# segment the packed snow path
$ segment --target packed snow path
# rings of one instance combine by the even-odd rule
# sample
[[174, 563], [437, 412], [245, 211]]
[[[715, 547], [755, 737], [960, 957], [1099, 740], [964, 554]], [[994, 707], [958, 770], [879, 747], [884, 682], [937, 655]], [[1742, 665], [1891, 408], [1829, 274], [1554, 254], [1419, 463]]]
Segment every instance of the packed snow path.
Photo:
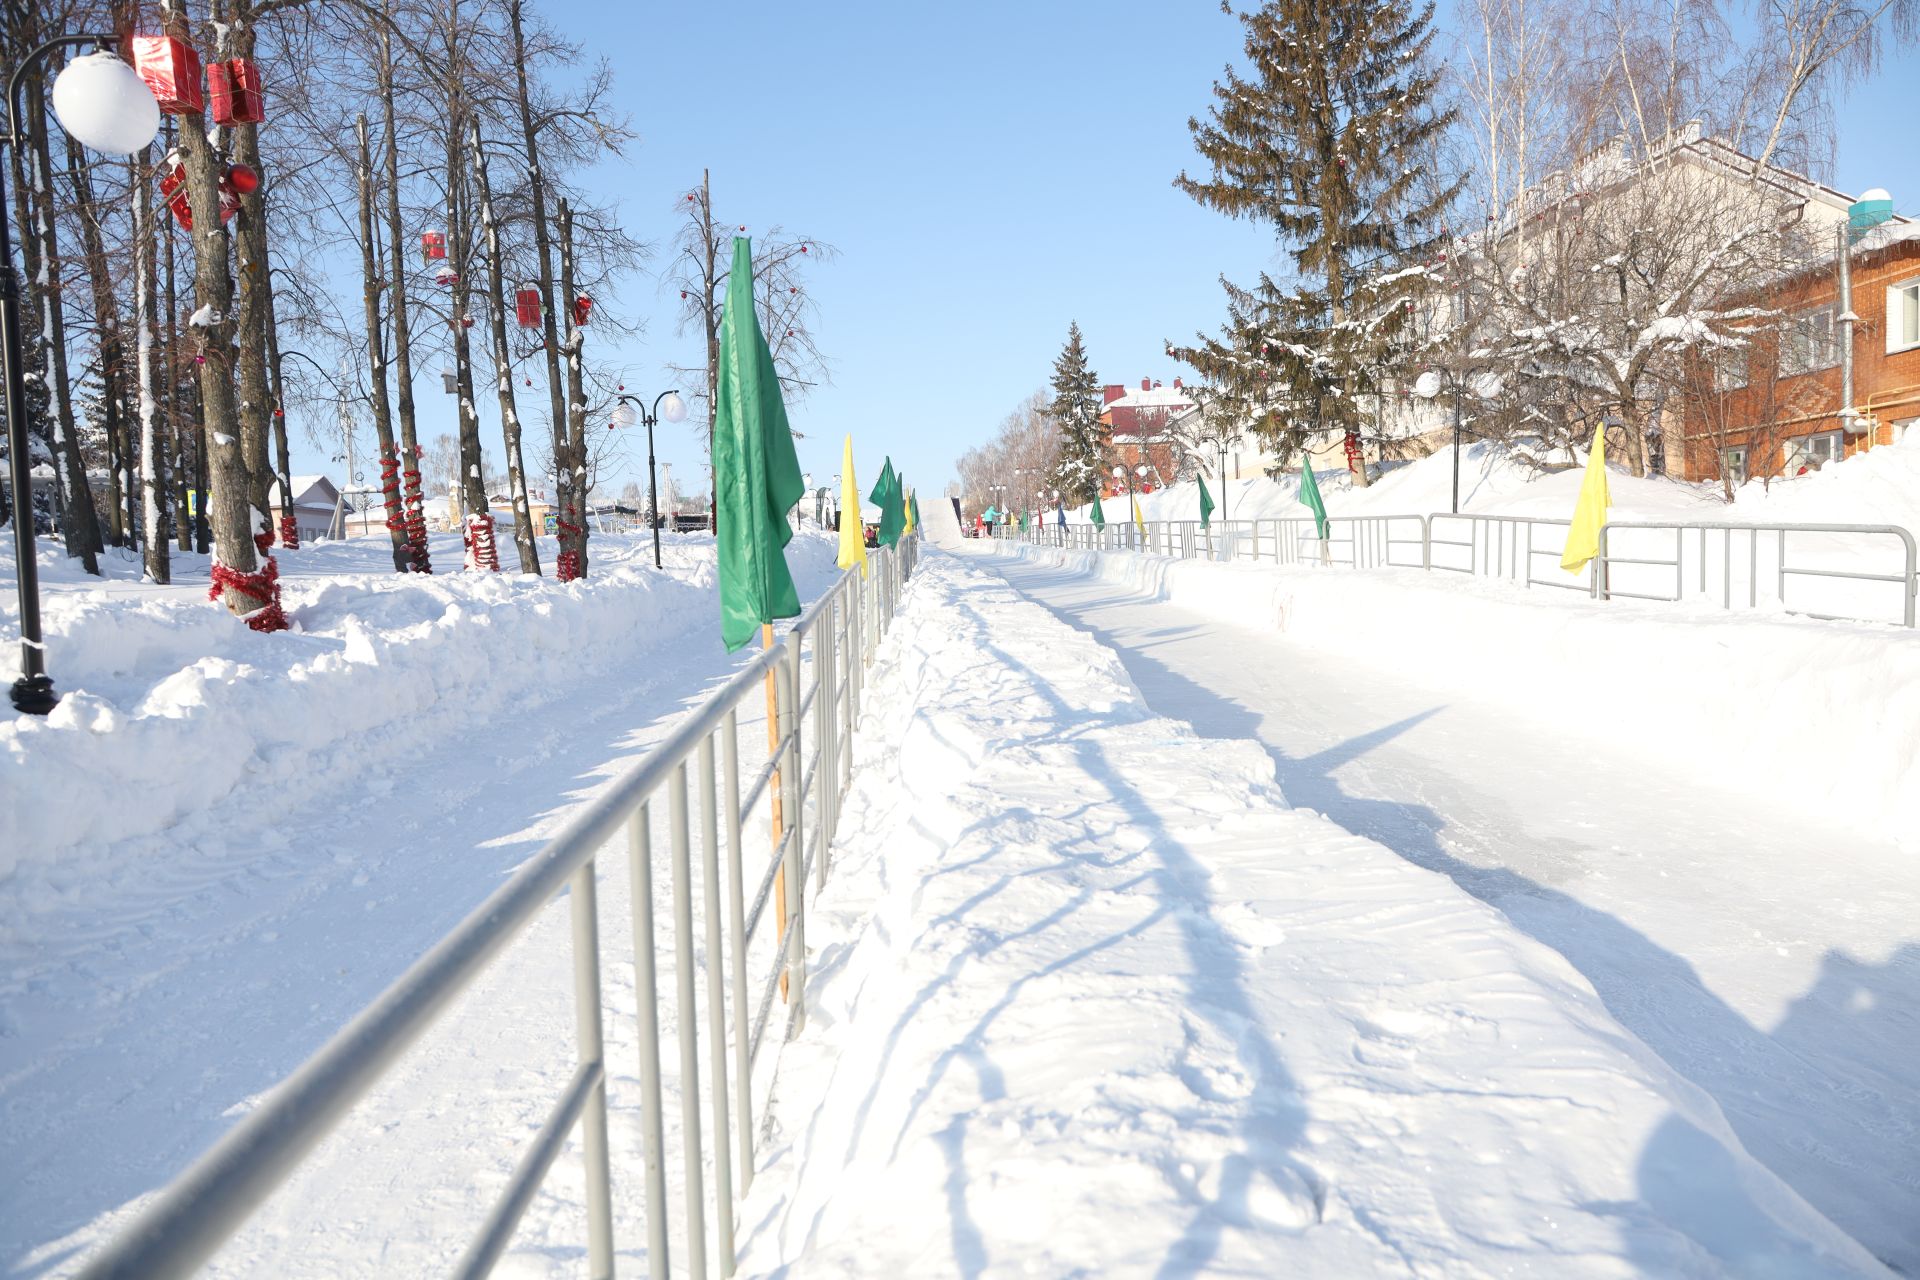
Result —
[[1920, 1114], [1920, 860], [1796, 805], [1793, 780], [1766, 777], [1680, 778], [1640, 762], [1633, 747], [1661, 727], [1617, 723], [1612, 746], [1492, 707], [1408, 626], [1406, 666], [1390, 671], [1131, 592], [1072, 569], [1024, 559], [985, 558], [1019, 590], [1116, 649], [1149, 706], [1212, 737], [1256, 738], [1267, 747], [1287, 798], [1450, 878], [1575, 964], [1619, 1021], [1717, 1102], [1748, 1150], [1887, 1263], [1920, 1275]]
[[1871, 1257], [1743, 1151], [1712, 1103], [1618, 1024], [1572, 964], [1445, 879], [1291, 801], [1256, 742], [1209, 739], [1146, 706], [1114, 653], [1018, 595], [981, 560], [928, 553], [871, 672], [856, 763], [827, 886], [808, 911], [808, 1026], [785, 1051], [754, 1186], [743, 1208], [741, 1274], [759, 1276], [1826, 1276], [1887, 1274]]

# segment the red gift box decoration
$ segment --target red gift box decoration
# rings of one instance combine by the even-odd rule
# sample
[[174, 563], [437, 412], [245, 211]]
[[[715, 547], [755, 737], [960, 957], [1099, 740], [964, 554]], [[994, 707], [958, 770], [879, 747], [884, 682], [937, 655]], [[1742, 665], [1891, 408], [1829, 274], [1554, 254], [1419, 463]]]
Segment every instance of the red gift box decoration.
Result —
[[426, 261], [444, 260], [447, 255], [444, 235], [436, 230], [423, 233], [421, 240], [422, 252]]
[[588, 322], [591, 309], [593, 305], [591, 298], [585, 295], [575, 297], [573, 304], [573, 321], [576, 326], [585, 326]]
[[220, 126], [258, 124], [264, 121], [264, 106], [258, 69], [250, 59], [235, 58], [211, 64], [206, 70], [213, 122]]
[[201, 65], [198, 55], [190, 43], [168, 35], [153, 36], [131, 36], [128, 41], [128, 51], [134, 68], [152, 92], [162, 112], [170, 114], [190, 114], [202, 111]]
[[516, 292], [516, 309], [518, 322], [522, 327], [537, 328], [542, 325], [542, 311], [541, 298], [538, 290], [531, 288], [524, 288]]

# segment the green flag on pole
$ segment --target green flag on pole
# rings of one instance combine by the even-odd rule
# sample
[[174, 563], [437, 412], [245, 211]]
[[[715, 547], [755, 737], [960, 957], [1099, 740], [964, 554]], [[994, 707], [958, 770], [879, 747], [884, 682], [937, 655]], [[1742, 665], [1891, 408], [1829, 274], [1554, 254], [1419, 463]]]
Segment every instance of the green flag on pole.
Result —
[[1023, 535], [1029, 530], [1029, 513], [1024, 507], [1019, 515], [1018, 524], [1018, 529]]
[[876, 536], [877, 544], [885, 546], [895, 545], [905, 525], [903, 492], [889, 456], [884, 462], [882, 472], [868, 500], [880, 508], [881, 514]]
[[1309, 458], [1303, 460], [1298, 501], [1313, 511], [1318, 539], [1325, 542], [1328, 538], [1328, 517]]
[[1100, 495], [1097, 489], [1095, 490], [1090, 510], [1090, 519], [1095, 528], [1103, 530], [1106, 522], [1100, 499]]
[[786, 516], [805, 491], [774, 364], [756, 316], [750, 239], [736, 236], [719, 347], [713, 449], [717, 505], [716, 517], [723, 642], [730, 653], [748, 643], [763, 624], [800, 614], [799, 599], [782, 550], [793, 535]]
[[1214, 509], [1214, 504], [1203, 478], [1197, 477], [1199, 492], [1200, 514], [1200, 522], [1204, 528], [1209, 526], [1211, 515]]

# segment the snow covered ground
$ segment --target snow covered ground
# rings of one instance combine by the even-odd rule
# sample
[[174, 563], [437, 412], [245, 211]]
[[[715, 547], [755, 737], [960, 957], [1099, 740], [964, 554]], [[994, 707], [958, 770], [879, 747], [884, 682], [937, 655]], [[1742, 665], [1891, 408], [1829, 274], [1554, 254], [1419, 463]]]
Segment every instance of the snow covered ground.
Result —
[[[295, 631], [261, 637], [205, 601], [205, 583], [159, 588], [124, 581], [105, 594], [54, 569], [47, 610], [53, 669], [65, 702], [51, 720], [0, 719], [0, 1123], [0, 1270], [11, 1276], [67, 1274], [94, 1243], [380, 991], [735, 665], [718, 643], [712, 538], [669, 538], [665, 573], [652, 570], [650, 538], [596, 538], [594, 576], [574, 585], [501, 574], [391, 575], [379, 543], [319, 545], [287, 556], [286, 596]], [[221, 1259], [216, 1275], [438, 1274], [450, 1265], [574, 1065], [565, 906], [556, 903]], [[566, 1270], [583, 1240], [576, 1157], [568, 1156], [523, 1228], [517, 1275]], [[606, 977], [617, 1154], [637, 1149], [632, 965]], [[807, 533], [788, 549], [804, 595], [833, 580], [834, 543]], [[602, 916], [609, 955], [621, 954], [629, 918], [624, 874], [603, 874]], [[622, 1201], [621, 1238], [631, 1251], [645, 1240], [637, 1194]], [[437, 562], [458, 562], [451, 538], [435, 543]]]
[[[1875, 1260], [1745, 1152], [1712, 1100], [1619, 1023], [1574, 963], [1435, 871], [1287, 801], [1269, 751], [1240, 733], [1203, 735], [1157, 712], [1192, 713], [1199, 700], [1150, 708], [1113, 651], [1022, 598], [983, 562], [928, 555], [874, 673], [856, 784], [844, 808], [834, 876], [807, 924], [813, 962], [809, 1027], [786, 1053], [772, 1119], [778, 1130], [744, 1212], [743, 1275], [1883, 1275]], [[1213, 624], [1223, 684], [1242, 685], [1257, 667], [1225, 628]], [[1201, 629], [1191, 617], [1154, 604], [1153, 644]], [[1318, 762], [1328, 773], [1372, 744], [1364, 735]]]
[[1909, 1273], [1920, 1271], [1920, 1146], [1911, 1102], [1920, 1095], [1920, 923], [1915, 831], [1920, 829], [1920, 638], [1911, 632], [1661, 605], [1609, 604], [1418, 572], [1284, 569], [1026, 549], [1001, 570], [1027, 594], [1116, 648], [1149, 704], [1214, 736], [1260, 739], [1290, 797], [1454, 880], [1575, 965], [1625, 1027], [1716, 1100], [1747, 1149], [1877, 1255]]

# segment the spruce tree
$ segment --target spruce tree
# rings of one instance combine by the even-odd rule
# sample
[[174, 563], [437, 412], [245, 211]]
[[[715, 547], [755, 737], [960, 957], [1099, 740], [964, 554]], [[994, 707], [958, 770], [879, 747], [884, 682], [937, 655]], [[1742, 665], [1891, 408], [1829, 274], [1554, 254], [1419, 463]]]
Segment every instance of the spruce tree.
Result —
[[1313, 0], [1272, 0], [1240, 14], [1251, 71], [1246, 78], [1230, 67], [1205, 121], [1189, 120], [1197, 149], [1212, 171], [1200, 180], [1182, 172], [1174, 184], [1203, 205], [1234, 217], [1272, 224], [1294, 263], [1294, 277], [1283, 284], [1264, 274], [1251, 289], [1227, 284], [1230, 318], [1223, 334], [1177, 353], [1214, 383], [1266, 383], [1268, 411], [1257, 424], [1284, 457], [1327, 429], [1343, 431], [1356, 485], [1367, 482], [1361, 451], [1365, 401], [1379, 392], [1380, 367], [1406, 317], [1415, 277], [1393, 275], [1393, 269], [1431, 249], [1436, 220], [1459, 186], [1431, 181], [1433, 144], [1453, 117], [1435, 106], [1437, 77], [1427, 62], [1433, 5], [1414, 10], [1408, 0], [1356, 0], [1338, 5]]
[[1049, 485], [1076, 502], [1090, 502], [1098, 489], [1108, 450], [1107, 430], [1097, 421], [1102, 410], [1098, 377], [1090, 367], [1078, 322], [1071, 322], [1068, 339], [1056, 361], [1050, 383], [1053, 394], [1047, 410], [1059, 433], [1060, 447]]

